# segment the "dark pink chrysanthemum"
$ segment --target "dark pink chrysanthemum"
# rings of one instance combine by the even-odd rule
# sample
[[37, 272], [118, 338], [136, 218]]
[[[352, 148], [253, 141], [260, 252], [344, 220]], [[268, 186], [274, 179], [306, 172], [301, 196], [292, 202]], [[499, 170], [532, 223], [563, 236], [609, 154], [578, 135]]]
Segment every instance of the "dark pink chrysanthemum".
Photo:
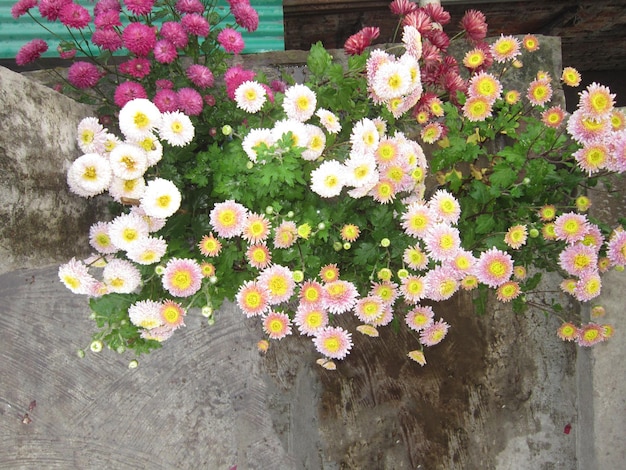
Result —
[[203, 99], [199, 92], [194, 89], [185, 87], [187, 88], [182, 88], [177, 91], [178, 106], [180, 111], [184, 113], [189, 116], [194, 116], [198, 115], [202, 112], [203, 104], [204, 104]]
[[236, 23], [240, 26], [244, 28], [249, 32], [254, 32], [258, 27], [259, 21], [259, 17], [257, 11], [253, 7], [248, 4], [242, 3], [231, 6], [231, 11], [235, 18]]
[[150, 73], [150, 60], [143, 58], [135, 58], [120, 64], [119, 68], [121, 72], [130, 75], [134, 78], [139, 79], [143, 78]]
[[38, 0], [20, 0], [14, 4], [11, 8], [11, 13], [12, 17], [16, 19], [26, 14], [29, 10], [37, 5]]
[[428, 3], [421, 9], [427, 14], [428, 14], [432, 21], [438, 23], [443, 26], [450, 22], [451, 16], [449, 12], [445, 11], [441, 5], [434, 3]]
[[287, 85], [284, 81], [280, 80], [273, 80], [270, 85], [271, 89], [275, 92], [280, 93], [284, 93], [286, 89]]
[[68, 3], [61, 8], [59, 12], [59, 20], [64, 25], [71, 28], [82, 29], [86, 27], [91, 20], [91, 16], [85, 7], [72, 3]]
[[69, 47], [69, 48], [64, 45], [59, 45], [57, 48], [57, 52], [59, 53], [59, 57], [62, 59], [73, 59], [78, 51], [73, 47]]
[[430, 16], [425, 12], [421, 8], [407, 14], [402, 21], [403, 26], [406, 25], [411, 26], [417, 29], [422, 35], [426, 33], [432, 29], [432, 22]]
[[189, 14], [193, 13], [202, 14], [204, 11], [204, 5], [198, 0], [178, 0], [175, 5], [175, 9], [180, 13], [185, 13]]
[[203, 37], [207, 37], [209, 33], [210, 27], [208, 21], [202, 16], [198, 14], [194, 13], [192, 14], [187, 14], [182, 17], [181, 22], [184, 29], [188, 34], [192, 34], [196, 36]]
[[112, 29], [103, 29], [97, 30], [93, 33], [92, 37], [92, 41], [95, 45], [104, 50], [107, 50], [112, 52], [121, 49], [123, 45], [122, 39], [120, 35], [116, 30], [111, 28]]
[[487, 24], [485, 16], [482, 12], [475, 10], [467, 10], [462, 19], [461, 18], [460, 26], [466, 33], [468, 39], [472, 42], [478, 42], [483, 40], [487, 34]]
[[188, 43], [188, 36], [183, 27], [180, 23], [171, 21], [169, 22], [164, 22], [159, 33], [161, 37], [170, 41], [175, 47], [180, 48], [184, 48]]
[[21, 47], [16, 56], [16, 61], [17, 65], [22, 66], [31, 63], [40, 58], [41, 54], [47, 51], [48, 45], [44, 40], [40, 39], [34, 39], [29, 42]]
[[409, 0], [393, 0], [389, 6], [392, 13], [396, 15], [404, 16], [417, 10], [418, 6], [417, 4]]
[[140, 57], [145, 57], [151, 52], [152, 52], [156, 44], [156, 33], [154, 28], [138, 22], [133, 22], [126, 27], [122, 33], [122, 37], [124, 45], [129, 51]]
[[146, 15], [151, 12], [154, 5], [154, 0], [124, 0], [124, 3], [127, 9], [135, 15]]
[[254, 79], [257, 74], [253, 71], [244, 69], [238, 66], [228, 68], [224, 76], [224, 81], [225, 79], [227, 93], [230, 98], [234, 100], [235, 96], [235, 92], [238, 87], [243, 83]]
[[91, 88], [97, 84], [101, 77], [101, 73], [95, 65], [84, 61], [79, 61], [71, 65], [68, 71], [68, 81], [77, 88], [82, 89]]
[[176, 92], [170, 89], [159, 89], [156, 93], [152, 101], [162, 113], [167, 112], [171, 112], [179, 110], [178, 103], [178, 96]]
[[147, 98], [147, 94], [144, 88], [140, 84], [133, 82], [124, 82], [117, 87], [114, 94], [114, 100], [115, 104], [121, 108], [127, 103], [132, 100], [138, 98]]
[[379, 37], [380, 31], [379, 27], [365, 27], [357, 33], [349, 37], [344, 44], [344, 49], [348, 55], [358, 55], [362, 53], [367, 46], [371, 45], [372, 41]]
[[104, 12], [109, 11], [115, 11], [120, 12], [122, 8], [119, 0], [98, 0], [94, 7], [94, 15], [97, 16]]
[[226, 51], [231, 53], [238, 54], [244, 49], [245, 45], [244, 41], [241, 34], [237, 31], [231, 28], [225, 28], [218, 34], [217, 39], [220, 44]]
[[113, 10], [108, 10], [101, 13], [94, 18], [94, 24], [97, 29], [113, 29], [111, 28], [122, 26], [120, 15], [119, 11]]
[[173, 44], [169, 41], [165, 39], [157, 41], [154, 50], [154, 56], [156, 60], [160, 63], [167, 64], [172, 63], [178, 56], [177, 50]]
[[444, 31], [436, 29], [432, 30], [423, 36], [428, 39], [434, 46], [440, 50], [445, 52], [448, 48], [450, 44], [450, 39]]
[[213, 86], [214, 82], [214, 78], [213, 74], [209, 68], [205, 66], [198, 64], [193, 64], [187, 68], [186, 73], [187, 78], [195, 85], [201, 88], [207, 88]]
[[60, 9], [67, 4], [71, 3], [72, 0], [40, 0], [38, 8], [40, 13], [42, 17], [50, 21], [56, 21], [59, 17]]

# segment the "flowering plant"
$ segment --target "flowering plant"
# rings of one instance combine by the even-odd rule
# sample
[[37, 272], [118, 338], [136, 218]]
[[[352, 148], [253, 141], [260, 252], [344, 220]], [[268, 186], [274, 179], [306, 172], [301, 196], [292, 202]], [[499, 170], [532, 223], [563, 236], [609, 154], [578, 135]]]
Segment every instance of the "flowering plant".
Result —
[[[626, 233], [585, 215], [590, 203], [582, 191], [607, 174], [626, 170], [626, 122], [607, 87], [593, 84], [580, 94], [580, 103], [572, 116], [551, 100], [558, 81], [544, 70], [523, 90], [505, 81], [539, 45], [539, 38], [505, 36], [486, 42], [487, 24], [482, 13], [470, 9], [461, 22], [465, 52], [453, 55], [444, 27], [451, 18], [440, 6], [394, 0], [389, 7], [399, 18], [400, 42], [385, 49], [369, 47], [380, 31], [369, 26], [345, 41], [346, 60], [338, 61], [320, 44], [312, 46], [307, 62], [309, 76], [303, 85], [288, 78], [268, 84], [262, 73], [226, 64], [227, 55], [240, 53], [244, 45], [236, 26], [254, 30], [259, 18], [247, 0], [229, 0], [234, 23], [216, 13], [214, 3], [199, 0], [125, 1], [125, 11], [116, 0], [97, 1], [91, 42], [103, 55], [93, 55], [86, 40], [59, 47], [64, 55], [78, 49], [91, 60], [75, 62], [68, 71], [69, 84], [104, 99], [101, 118], [87, 118], [78, 125], [78, 144], [83, 153], [67, 171], [70, 190], [88, 198], [106, 192], [117, 202], [111, 220], [93, 225], [89, 240], [96, 253], [89, 261], [73, 259], [59, 268], [60, 279], [71, 291], [88, 296], [98, 328], [91, 348], [134, 349], [138, 354], [152, 350], [182, 325], [189, 308], [198, 307], [211, 323], [223, 299], [235, 300], [246, 317], [259, 317], [266, 337], [258, 343], [261, 349], [295, 331], [311, 338], [325, 368], [346, 357], [352, 349], [351, 327], [374, 338], [385, 324], [413, 329], [417, 347], [407, 355], [424, 366], [424, 348], [441, 343], [451, 325], [436, 316], [436, 302], [448, 299], [460, 289], [475, 291], [479, 309], [489, 291], [519, 311], [530, 305], [543, 270], [557, 270], [565, 276], [561, 288], [580, 301], [590, 301], [600, 293], [600, 272], [626, 264]], [[88, 26], [91, 16], [69, 1], [39, 0], [41, 16], [80, 31]], [[611, 326], [592, 323], [579, 326], [565, 317], [558, 336], [589, 346], [610, 337]], [[577, 86], [581, 77], [574, 69], [565, 67], [560, 78], [565, 85]], [[18, 55], [18, 63], [35, 59], [42, 46], [27, 45]], [[36, 0], [20, 0], [13, 14], [29, 14]], [[124, 48], [129, 52], [125, 62], [110, 61], [110, 53]], [[548, 306], [562, 315], [562, 307], [555, 303]], [[127, 15], [129, 23], [123, 26], [119, 15]]]

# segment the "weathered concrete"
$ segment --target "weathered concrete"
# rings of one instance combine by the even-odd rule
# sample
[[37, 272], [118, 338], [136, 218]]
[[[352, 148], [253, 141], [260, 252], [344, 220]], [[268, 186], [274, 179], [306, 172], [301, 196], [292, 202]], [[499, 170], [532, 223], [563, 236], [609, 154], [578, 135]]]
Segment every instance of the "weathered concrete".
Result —
[[90, 107], [80, 104], [20, 75], [0, 66], [0, 273], [19, 268], [44, 266], [67, 259], [81, 247], [80, 251], [85, 252], [85, 242], [89, 227], [97, 218], [97, 213], [102, 211], [103, 201], [93, 201], [89, 204], [67, 191], [66, 171], [72, 161], [80, 155], [76, 142], [76, 126], [82, 118], [93, 114]]

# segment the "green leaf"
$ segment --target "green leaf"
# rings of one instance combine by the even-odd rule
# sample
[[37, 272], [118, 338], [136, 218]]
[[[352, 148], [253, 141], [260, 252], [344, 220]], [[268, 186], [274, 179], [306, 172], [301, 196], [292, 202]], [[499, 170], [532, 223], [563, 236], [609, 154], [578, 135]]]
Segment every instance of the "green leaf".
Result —
[[493, 173], [490, 175], [489, 180], [494, 187], [507, 188], [517, 180], [518, 173], [512, 169], [505, 163], [500, 163], [496, 165], [495, 164]]
[[307, 60], [307, 65], [311, 73], [319, 77], [323, 77], [330, 66], [332, 62], [332, 56], [326, 51], [321, 42], [318, 42], [311, 47]]
[[495, 226], [495, 221], [492, 214], [481, 214], [476, 218], [476, 222], [475, 227], [476, 233], [481, 234], [489, 233]]

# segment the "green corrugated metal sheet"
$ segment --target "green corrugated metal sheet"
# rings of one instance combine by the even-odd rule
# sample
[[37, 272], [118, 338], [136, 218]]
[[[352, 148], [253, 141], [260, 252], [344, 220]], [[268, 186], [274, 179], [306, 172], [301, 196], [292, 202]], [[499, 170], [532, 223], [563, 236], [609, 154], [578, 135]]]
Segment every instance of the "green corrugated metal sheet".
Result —
[[[52, 33], [47, 32], [43, 27], [37, 24], [27, 15], [14, 20], [10, 11], [15, 0], [0, 0], [0, 58], [5, 59], [13, 58], [22, 46], [32, 39], [39, 38], [46, 40], [49, 45], [49, 50], [42, 57], [58, 57], [56, 50], [59, 40], [55, 38], [54, 34], [68, 40], [72, 38], [66, 28], [59, 22], [50, 22], [41, 18], [37, 9], [33, 9], [33, 16], [41, 21]], [[284, 50], [284, 30], [282, 0], [251, 0], [250, 4], [259, 12], [259, 28], [253, 34], [241, 29], [246, 46], [243, 52], [247, 53], [264, 52], [274, 50]], [[74, 0], [84, 6], [93, 14], [94, 2], [87, 0]], [[228, 8], [226, 0], [217, 0], [218, 8]]]

